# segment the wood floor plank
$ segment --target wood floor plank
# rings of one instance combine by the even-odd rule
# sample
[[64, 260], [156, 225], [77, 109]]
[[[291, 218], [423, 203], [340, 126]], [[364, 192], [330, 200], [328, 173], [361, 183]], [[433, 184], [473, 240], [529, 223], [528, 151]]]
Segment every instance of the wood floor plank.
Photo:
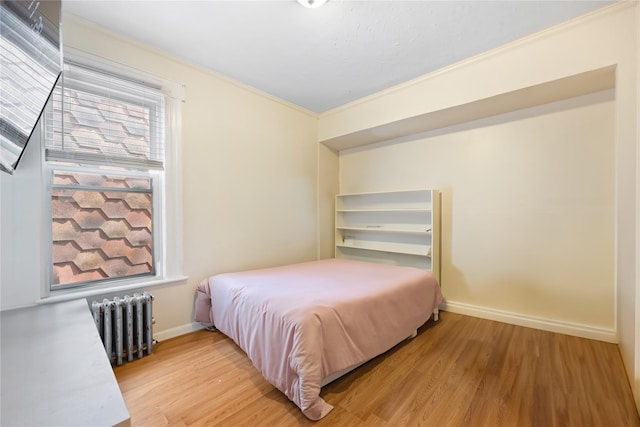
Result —
[[522, 427], [619, 426], [640, 427], [640, 422], [617, 345], [521, 327], [444, 312], [437, 323], [429, 322], [419, 329], [417, 337], [406, 341], [323, 388], [320, 395], [335, 408], [329, 415], [317, 422], [309, 421], [295, 405], [263, 378], [233, 341], [218, 332], [199, 331], [159, 343], [151, 355], [114, 369], [134, 426], [370, 426], [461, 426]]

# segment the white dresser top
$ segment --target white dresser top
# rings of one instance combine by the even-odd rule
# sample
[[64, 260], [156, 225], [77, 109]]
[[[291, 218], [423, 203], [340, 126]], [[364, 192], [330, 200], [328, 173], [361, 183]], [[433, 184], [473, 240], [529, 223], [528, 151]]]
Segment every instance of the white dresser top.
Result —
[[0, 397], [1, 404], [0, 425], [8, 427], [15, 426], [80, 426], [84, 427], [103, 426], [130, 426], [130, 417], [86, 301], [82, 299], [0, 312], [0, 376], [1, 380]]

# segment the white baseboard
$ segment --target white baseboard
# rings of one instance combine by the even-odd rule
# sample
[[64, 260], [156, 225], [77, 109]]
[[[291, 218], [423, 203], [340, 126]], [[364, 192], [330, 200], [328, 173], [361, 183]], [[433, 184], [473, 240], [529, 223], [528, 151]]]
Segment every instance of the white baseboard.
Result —
[[161, 331], [153, 331], [153, 338], [158, 341], [162, 341], [182, 335], [205, 328], [207, 326], [197, 322], [192, 323], [183, 325], [169, 329]]
[[450, 301], [446, 301], [441, 306], [443, 310], [451, 312], [516, 325], [575, 336], [590, 339], [613, 343], [618, 343], [617, 335], [615, 330], [595, 327], [574, 323], [552, 320], [492, 309], [461, 303]]
[[[450, 301], [446, 301], [441, 306], [442, 310], [465, 315], [526, 327], [575, 336], [590, 339], [613, 343], [618, 343], [617, 335], [614, 329], [599, 328], [586, 325], [552, 320], [481, 307], [468, 304]], [[161, 331], [154, 331], [154, 339], [160, 341], [165, 340], [199, 330], [204, 329], [206, 325], [196, 322]]]

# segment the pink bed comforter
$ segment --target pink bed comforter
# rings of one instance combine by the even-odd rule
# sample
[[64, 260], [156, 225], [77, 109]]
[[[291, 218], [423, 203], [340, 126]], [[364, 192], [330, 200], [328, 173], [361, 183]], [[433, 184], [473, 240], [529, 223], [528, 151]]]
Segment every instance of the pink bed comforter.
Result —
[[204, 280], [199, 285], [196, 306], [196, 321], [212, 322], [222, 332], [233, 339], [245, 352], [262, 375], [297, 405], [308, 418], [315, 420], [322, 418], [333, 408], [319, 396], [323, 379], [335, 373], [366, 361], [388, 350], [406, 338], [427, 321], [442, 299], [439, 285], [429, 271], [406, 267], [402, 267], [339, 259], [331, 259], [243, 272], [220, 274]]

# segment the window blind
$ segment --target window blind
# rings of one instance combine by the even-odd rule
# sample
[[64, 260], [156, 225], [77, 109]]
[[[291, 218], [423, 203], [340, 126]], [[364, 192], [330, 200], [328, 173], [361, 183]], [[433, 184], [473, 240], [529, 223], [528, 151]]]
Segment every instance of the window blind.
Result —
[[52, 107], [49, 112], [46, 125], [47, 136], [45, 144], [45, 156], [48, 161], [61, 161], [82, 164], [110, 166], [138, 169], [164, 169], [164, 124], [165, 116], [164, 95], [159, 88], [77, 64], [65, 63], [62, 77], [52, 96]]

